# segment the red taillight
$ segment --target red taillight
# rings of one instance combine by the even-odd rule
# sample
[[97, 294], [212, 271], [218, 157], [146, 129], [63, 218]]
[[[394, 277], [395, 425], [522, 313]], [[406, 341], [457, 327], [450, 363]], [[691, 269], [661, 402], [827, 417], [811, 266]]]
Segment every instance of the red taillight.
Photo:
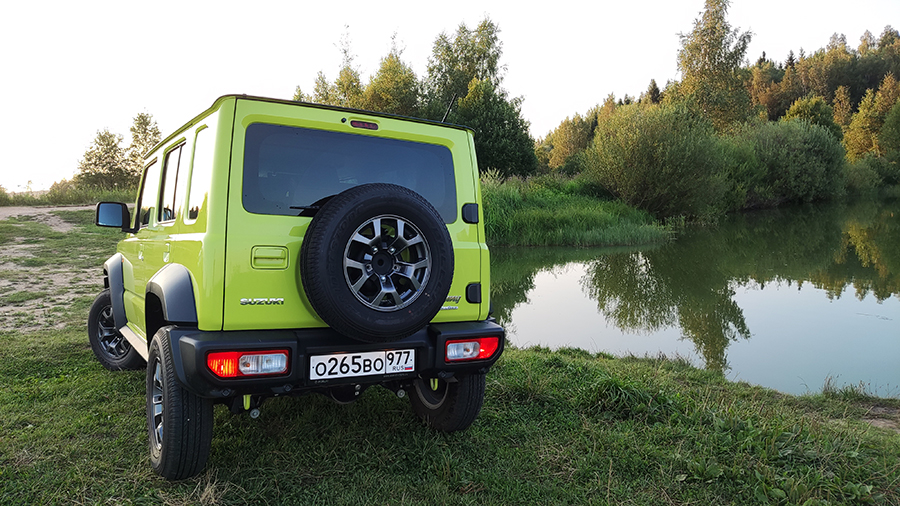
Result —
[[226, 351], [209, 353], [207, 357], [207, 365], [211, 372], [217, 376], [225, 378], [281, 374], [288, 371], [289, 350], [264, 350], [262, 351]]
[[488, 359], [493, 356], [499, 346], [499, 337], [482, 337], [477, 338], [447, 341], [445, 352], [445, 362], [451, 362]]

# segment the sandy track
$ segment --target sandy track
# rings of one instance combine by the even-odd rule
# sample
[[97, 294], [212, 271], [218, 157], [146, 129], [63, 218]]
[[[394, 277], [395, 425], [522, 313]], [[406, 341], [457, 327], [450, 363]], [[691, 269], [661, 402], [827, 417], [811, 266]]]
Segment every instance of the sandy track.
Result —
[[96, 209], [96, 205], [83, 205], [81, 206], [33, 206], [11, 207], [0, 207], [0, 220], [4, 220], [11, 217], [24, 216], [35, 216], [41, 222], [46, 224], [56, 231], [65, 232], [72, 229], [73, 225], [62, 220], [58, 217], [52, 214], [53, 211], [60, 211], [79, 210]]

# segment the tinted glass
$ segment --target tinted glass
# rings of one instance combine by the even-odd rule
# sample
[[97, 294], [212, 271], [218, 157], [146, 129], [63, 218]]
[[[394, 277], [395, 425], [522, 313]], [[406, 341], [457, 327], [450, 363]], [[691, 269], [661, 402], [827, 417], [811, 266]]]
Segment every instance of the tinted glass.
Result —
[[337, 194], [356, 185], [379, 182], [391, 183], [406, 187], [422, 195], [436, 208], [446, 223], [456, 221], [456, 195], [452, 157], [449, 149], [443, 146], [369, 136], [266, 124], [253, 124], [248, 127], [246, 134], [243, 181], [243, 205], [247, 211], [261, 214], [298, 215], [301, 211], [290, 207], [309, 206], [323, 198]]
[[197, 133], [194, 148], [194, 157], [192, 166], [190, 191], [188, 203], [188, 220], [195, 220], [199, 216], [200, 210], [205, 200], [209, 188], [213, 154], [212, 150], [213, 146], [209, 128], [204, 128]]
[[145, 176], [141, 196], [140, 225], [142, 227], [149, 225], [150, 217], [157, 203], [159, 176], [159, 163], [154, 162], [145, 169]]
[[183, 145], [181, 145], [166, 154], [165, 165], [163, 176], [163, 193], [158, 221], [171, 221], [175, 219], [175, 208], [176, 188], [178, 175], [179, 161]]

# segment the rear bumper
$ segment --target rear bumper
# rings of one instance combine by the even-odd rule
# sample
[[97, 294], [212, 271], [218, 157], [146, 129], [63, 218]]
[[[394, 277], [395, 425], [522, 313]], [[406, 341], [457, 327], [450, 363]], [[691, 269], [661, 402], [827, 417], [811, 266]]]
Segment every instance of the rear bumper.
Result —
[[[309, 391], [342, 384], [375, 384], [396, 381], [411, 380], [419, 376], [449, 378], [456, 374], [486, 373], [503, 352], [505, 334], [504, 329], [492, 321], [433, 324], [402, 340], [384, 343], [362, 343], [343, 336], [329, 329], [242, 331], [209, 332], [177, 327], [170, 331], [171, 347], [178, 380], [188, 389], [198, 395], [210, 398], [224, 398], [236, 395], [276, 395]], [[415, 372], [367, 376], [327, 380], [312, 380], [308, 378], [311, 356], [341, 353], [356, 353], [398, 349], [416, 349]], [[282, 375], [253, 378], [218, 378], [206, 367], [206, 356], [212, 351], [247, 350], [286, 349], [290, 351], [288, 372]], [[468, 339], [477, 337], [499, 337], [498, 350], [489, 359], [450, 363], [443, 360], [447, 340]]]

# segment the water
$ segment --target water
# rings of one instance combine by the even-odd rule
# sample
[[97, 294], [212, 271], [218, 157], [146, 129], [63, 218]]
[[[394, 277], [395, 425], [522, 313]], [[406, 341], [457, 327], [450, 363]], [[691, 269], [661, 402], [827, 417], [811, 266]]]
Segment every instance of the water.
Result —
[[574, 347], [617, 355], [681, 356], [701, 367], [723, 371], [728, 377], [795, 394], [821, 391], [826, 382], [838, 387], [862, 385], [870, 394], [900, 398], [900, 202], [868, 202], [854, 204], [803, 206], [731, 216], [717, 227], [692, 230], [668, 245], [639, 249], [607, 249], [541, 248], [492, 249], [492, 298], [497, 319], [507, 327], [510, 341], [517, 346]]

